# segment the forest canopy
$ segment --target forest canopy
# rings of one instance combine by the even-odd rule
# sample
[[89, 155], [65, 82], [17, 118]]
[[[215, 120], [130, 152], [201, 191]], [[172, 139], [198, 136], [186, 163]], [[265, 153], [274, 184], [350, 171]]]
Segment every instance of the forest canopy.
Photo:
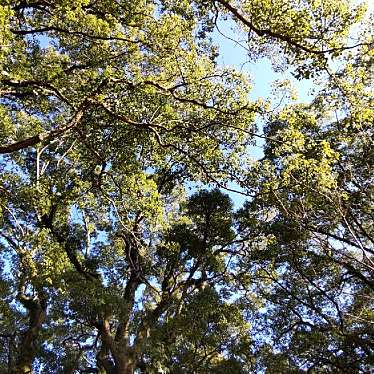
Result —
[[[365, 4], [346, 0], [59, 0], [22, 1], [0, 0], [0, 372], [9, 374], [74, 373], [126, 374], [367, 373], [374, 368], [374, 166], [373, 25]], [[222, 23], [234, 28], [248, 61], [270, 60], [275, 71], [290, 71], [299, 82], [314, 81], [314, 95], [307, 103], [296, 100], [287, 82], [280, 83], [272, 99], [251, 99], [251, 89], [256, 77], [218, 63], [222, 50], [215, 37]], [[260, 145], [263, 155], [253, 159], [251, 149]], [[246, 200], [240, 207], [232, 201], [239, 194]]]

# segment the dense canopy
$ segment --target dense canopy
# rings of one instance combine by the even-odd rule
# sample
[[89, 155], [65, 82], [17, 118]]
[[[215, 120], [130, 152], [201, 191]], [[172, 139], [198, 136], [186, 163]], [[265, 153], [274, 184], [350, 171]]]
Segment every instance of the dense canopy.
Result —
[[[165, 373], [177, 374], [314, 373], [368, 373], [374, 368], [374, 162], [373, 27], [364, 4], [342, 0], [190, 0], [59, 0], [21, 1], [1, 0], [0, 5], [0, 335], [0, 372], [11, 374], [59, 373], [64, 374], [95, 373], [106, 374]], [[219, 63], [220, 46], [215, 43], [218, 24], [234, 28], [249, 60], [271, 59], [275, 71], [290, 71], [298, 80], [314, 79], [314, 97], [306, 103], [296, 100], [286, 82], [279, 84], [274, 100], [250, 99], [253, 77]], [[264, 154], [255, 160], [250, 152], [258, 144]], [[247, 201], [241, 206], [233, 202], [239, 194]]]

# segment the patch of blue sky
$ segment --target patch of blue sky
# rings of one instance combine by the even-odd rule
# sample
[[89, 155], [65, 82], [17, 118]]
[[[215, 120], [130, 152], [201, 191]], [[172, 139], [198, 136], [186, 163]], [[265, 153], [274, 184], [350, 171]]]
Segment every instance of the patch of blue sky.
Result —
[[[249, 79], [252, 85], [252, 89], [249, 95], [249, 99], [256, 100], [261, 99], [265, 101], [271, 100], [273, 96], [275, 85], [281, 81], [289, 81], [290, 87], [297, 92], [297, 102], [304, 103], [311, 102], [313, 98], [313, 90], [316, 86], [316, 83], [310, 79], [297, 80], [292, 74], [292, 70], [287, 68], [284, 72], [275, 71], [269, 58], [261, 58], [256, 61], [251, 60], [246, 44], [245, 35], [239, 32], [233, 21], [227, 20], [220, 20], [212, 36], [213, 43], [219, 47], [218, 65], [222, 67], [231, 67], [246, 75]], [[263, 137], [264, 119], [258, 116], [256, 120], [256, 125], [258, 129], [258, 136], [255, 140], [255, 144], [248, 147], [248, 154], [254, 161], [260, 159], [264, 156], [263, 149], [265, 142]], [[247, 198], [240, 188], [235, 182], [229, 182], [227, 191], [232, 199], [236, 208], [240, 207]], [[273, 107], [284, 104], [280, 98], [274, 102]]]

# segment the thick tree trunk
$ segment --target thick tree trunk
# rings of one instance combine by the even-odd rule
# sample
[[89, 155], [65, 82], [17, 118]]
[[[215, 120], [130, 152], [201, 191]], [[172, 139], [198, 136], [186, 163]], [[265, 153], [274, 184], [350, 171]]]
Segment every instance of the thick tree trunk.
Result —
[[126, 335], [117, 341], [113, 337], [110, 332], [109, 322], [105, 320], [99, 325], [102, 340], [102, 344], [99, 352], [97, 356], [97, 363], [100, 373], [111, 374], [134, 374], [135, 366], [133, 356], [133, 354], [127, 344], [127, 337]]
[[114, 369], [114, 374], [134, 374], [135, 368], [134, 352], [133, 352], [132, 348], [128, 347], [125, 340], [116, 343], [116, 347], [114, 357], [115, 366]]
[[108, 358], [100, 360], [100, 364], [99, 373], [102, 374], [134, 374], [134, 365], [132, 361], [127, 359], [128, 358], [120, 358], [115, 360], [115, 365], [113, 365], [113, 362]]
[[121, 360], [121, 362], [116, 365], [114, 372], [114, 374], [134, 374], [134, 367], [133, 363], [127, 360]]
[[40, 329], [46, 318], [46, 301], [42, 299], [32, 300], [24, 297], [20, 299], [20, 301], [28, 311], [29, 317], [29, 325], [27, 330], [23, 333], [21, 341], [18, 347], [18, 355], [15, 368], [13, 371], [14, 374], [32, 374], [32, 365], [37, 351], [36, 342]]

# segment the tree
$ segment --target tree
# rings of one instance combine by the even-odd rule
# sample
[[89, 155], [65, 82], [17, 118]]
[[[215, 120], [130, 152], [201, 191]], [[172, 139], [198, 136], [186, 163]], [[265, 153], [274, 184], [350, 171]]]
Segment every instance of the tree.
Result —
[[365, 47], [355, 56], [349, 56], [342, 68], [334, 74], [327, 70], [329, 78], [326, 87], [310, 105], [291, 105], [270, 116], [266, 132], [268, 141], [265, 147], [265, 157], [255, 165], [247, 180], [249, 188], [257, 188], [256, 197], [245, 205], [238, 214], [239, 229], [243, 237], [251, 243], [247, 248], [248, 256], [244, 261], [254, 276], [246, 287], [254, 287], [266, 306], [266, 319], [259, 317], [261, 329], [266, 329], [273, 340], [272, 348], [262, 342], [259, 346], [271, 373], [274, 369], [270, 361], [283, 361], [294, 367], [316, 372], [369, 372], [373, 366], [373, 348], [374, 338], [372, 329], [374, 237], [372, 208], [373, 132], [373, 95], [370, 73], [373, 50]]
[[[370, 149], [366, 141], [370, 125], [372, 96], [368, 91], [367, 72], [372, 56], [370, 35], [352, 44], [345, 39], [349, 29], [363, 14], [362, 6], [355, 9], [339, 1], [326, 6], [320, 2], [214, 1], [51, 1], [1, 1], [0, 99], [1, 209], [0, 256], [3, 266], [1, 281], [0, 370], [9, 373], [197, 373], [246, 373], [280, 363], [300, 370], [306, 365], [341, 368], [347, 363], [361, 371], [370, 365], [369, 292], [372, 285], [370, 234]], [[274, 57], [274, 49], [282, 58], [278, 68], [292, 66], [299, 77], [322, 73], [330, 56], [347, 57], [346, 71], [332, 76], [325, 92], [331, 92], [331, 103], [323, 92], [310, 107], [290, 107], [270, 119], [267, 133], [266, 158], [248, 170], [247, 149], [258, 135], [255, 117], [266, 110], [265, 104], [249, 101], [250, 83], [242, 73], [219, 67], [211, 35], [219, 17], [231, 17], [247, 35], [252, 58]], [[265, 321], [260, 314], [262, 304], [267, 308], [273, 322], [271, 336], [291, 326], [286, 335], [293, 342], [277, 352], [257, 341], [256, 327]], [[289, 299], [289, 310], [299, 310], [300, 318], [312, 310], [314, 320], [294, 336], [294, 326], [276, 306]], [[231, 181], [254, 197], [234, 218], [231, 199], [220, 190], [231, 191]], [[313, 128], [313, 113], [323, 113], [338, 102], [345, 119]], [[337, 346], [344, 352], [321, 364], [310, 347], [317, 335], [326, 339], [321, 355]], [[322, 251], [298, 264], [292, 251], [310, 252], [310, 233], [316, 234]], [[314, 286], [314, 260], [325, 272], [323, 290], [311, 295], [308, 287]], [[305, 223], [299, 222], [300, 206], [291, 196], [305, 196], [308, 208]], [[348, 306], [336, 300], [337, 284], [353, 296]], [[288, 179], [308, 176], [316, 183], [311, 187], [293, 185]], [[266, 265], [277, 260], [280, 249], [284, 250], [285, 262], [274, 271]], [[211, 187], [186, 197], [186, 188], [194, 184]], [[293, 285], [277, 295], [283, 276]], [[326, 255], [327, 247], [337, 248], [332, 239], [343, 244], [337, 253]], [[345, 255], [354, 248], [366, 255], [360, 258]], [[336, 219], [332, 213], [337, 201], [343, 213]], [[327, 304], [322, 310], [314, 308], [315, 297]], [[262, 208], [275, 214], [271, 222], [264, 218]], [[336, 310], [327, 327], [325, 321], [331, 310]], [[296, 135], [307, 143], [292, 145]], [[346, 224], [346, 208], [353, 214]], [[308, 163], [299, 154], [308, 151]], [[342, 330], [339, 317], [349, 325]], [[318, 206], [329, 202], [321, 214]], [[363, 141], [356, 141], [357, 127]], [[285, 226], [290, 235], [281, 235]], [[346, 104], [353, 109], [346, 115]], [[336, 192], [325, 195], [330, 187]]]

